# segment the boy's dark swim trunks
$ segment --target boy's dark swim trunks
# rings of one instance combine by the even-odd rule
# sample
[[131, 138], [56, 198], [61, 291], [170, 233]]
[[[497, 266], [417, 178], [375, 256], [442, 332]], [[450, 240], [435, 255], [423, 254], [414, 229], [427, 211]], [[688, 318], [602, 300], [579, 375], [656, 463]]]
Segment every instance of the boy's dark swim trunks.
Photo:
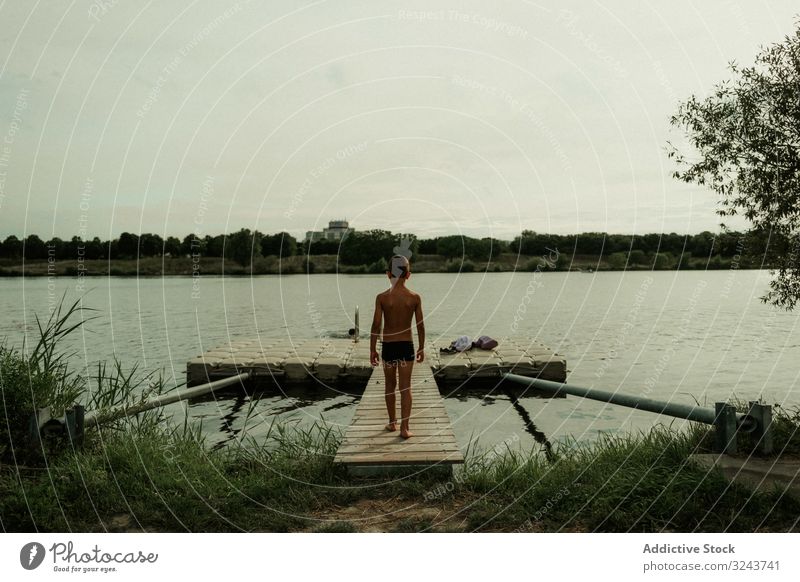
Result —
[[396, 341], [392, 342], [382, 342], [381, 358], [384, 362], [413, 361], [415, 358], [415, 353], [413, 341]]

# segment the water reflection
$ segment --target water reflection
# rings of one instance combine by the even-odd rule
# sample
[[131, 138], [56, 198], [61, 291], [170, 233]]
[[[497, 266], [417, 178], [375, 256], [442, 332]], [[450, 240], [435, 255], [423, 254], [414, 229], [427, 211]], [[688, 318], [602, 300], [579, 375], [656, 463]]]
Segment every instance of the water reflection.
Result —
[[238, 419], [241, 411], [250, 399], [245, 395], [239, 394], [231, 400], [230, 408], [221, 418], [221, 423], [220, 427], [221, 439], [215, 444], [215, 448], [219, 448], [229, 442], [236, 440], [240, 436], [241, 429], [237, 429], [234, 425]]
[[[257, 438], [265, 435], [273, 422], [286, 425], [292, 423], [304, 428], [316, 422], [331, 424], [344, 431], [349, 424], [365, 386], [325, 386], [317, 384], [282, 386], [278, 383], [261, 383], [257, 386], [246, 385], [244, 389], [228, 389], [190, 401], [189, 416], [195, 419], [215, 418], [220, 420], [217, 431], [205, 431], [205, 436], [215, 449], [246, 438]], [[552, 445], [546, 434], [536, 424], [526, 406], [537, 406], [542, 400], [542, 395], [529, 388], [506, 382], [494, 383], [457, 384], [451, 387], [439, 386], [445, 405], [451, 415], [457, 439], [465, 448], [473, 438], [474, 429], [478, 428], [480, 437], [490, 442], [503, 441], [507, 434], [504, 428], [508, 426], [507, 412], [512, 410], [525, 431], [533, 440], [529, 443], [521, 443], [523, 449], [532, 449], [538, 445], [549, 460], [552, 455]], [[480, 427], [481, 421], [492, 416], [476, 410], [487, 407], [496, 407], [497, 416], [502, 422]], [[466, 427], [473, 429], [467, 434]]]
[[[543, 451], [548, 460], [552, 459], [552, 445], [546, 433], [537, 425], [526, 407], [539, 407], [550, 399], [550, 394], [510, 382], [485, 379], [477, 379], [469, 382], [451, 386], [439, 385], [440, 391], [453, 421], [454, 429], [458, 441], [463, 445], [474, 439], [474, 433], [477, 429], [478, 438], [494, 443], [520, 442], [521, 450], [532, 450], [538, 445]], [[532, 438], [532, 442], [526, 442], [518, 438], [517, 430], [508, 430], [507, 426], [520, 426], [520, 420], [524, 432]], [[514, 422], [508, 417], [510, 412], [519, 419]], [[468, 435], [463, 428], [469, 427], [473, 430]]]
[[537, 428], [528, 412], [524, 407], [517, 396], [511, 388], [504, 389], [514, 408], [518, 413], [527, 432], [532, 435], [536, 442], [543, 445], [545, 455], [548, 461], [553, 461], [552, 446], [545, 433]]

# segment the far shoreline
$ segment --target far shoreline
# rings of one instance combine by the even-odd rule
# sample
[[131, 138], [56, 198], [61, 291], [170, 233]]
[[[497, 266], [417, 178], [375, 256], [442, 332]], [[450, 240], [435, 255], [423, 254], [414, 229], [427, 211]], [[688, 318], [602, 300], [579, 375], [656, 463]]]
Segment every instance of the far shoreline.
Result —
[[[292, 256], [281, 260], [276, 257], [257, 258], [251, 267], [217, 257], [149, 257], [142, 259], [30, 261], [23, 263], [10, 259], [0, 260], [0, 278], [101, 277], [139, 278], [174, 277], [248, 277], [266, 275], [376, 275], [384, 272], [380, 265], [343, 265], [336, 255]], [[713, 260], [694, 258], [682, 265], [676, 260], [618, 266], [610, 264], [605, 257], [585, 255], [556, 264], [532, 256], [505, 254], [495, 260], [478, 262], [458, 259], [448, 259], [439, 255], [423, 255], [413, 262], [412, 272], [421, 274], [438, 273], [453, 275], [463, 273], [524, 273], [528, 272], [549, 273], [643, 272], [668, 271], [771, 270], [755, 261], [744, 257], [739, 261], [721, 259]]]
[[[383, 274], [382, 265], [347, 265], [341, 263], [336, 255], [296, 255], [282, 259], [275, 256], [260, 257], [247, 266], [219, 257], [150, 257], [139, 259], [51, 260], [22, 261], [11, 259], [0, 260], [0, 278], [33, 277], [192, 277], [221, 277], [228, 276], [338, 274], [366, 275]], [[489, 261], [475, 261], [464, 259], [449, 259], [440, 255], [419, 255], [412, 263], [412, 272], [453, 274], [473, 272], [478, 273], [533, 272], [582, 272], [677, 271], [736, 270], [770, 270], [770, 265], [761, 265], [759, 260], [747, 257], [737, 260], [721, 258], [692, 258], [681, 263], [676, 259], [664, 261], [648, 257], [648, 261], [637, 264], [612, 264], [606, 256], [590, 255], [577, 255], [555, 263], [547, 261], [540, 257], [505, 253]]]

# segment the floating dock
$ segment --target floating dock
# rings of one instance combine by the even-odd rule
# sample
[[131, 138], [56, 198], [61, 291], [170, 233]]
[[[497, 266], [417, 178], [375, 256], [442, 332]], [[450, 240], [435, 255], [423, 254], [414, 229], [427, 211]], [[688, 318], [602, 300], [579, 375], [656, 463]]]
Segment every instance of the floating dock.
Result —
[[327, 384], [344, 380], [363, 384], [370, 378], [373, 369], [369, 361], [369, 342], [335, 338], [318, 339], [275, 338], [271, 339], [258, 338], [233, 341], [226, 345], [214, 348], [187, 362], [187, 381], [190, 386], [249, 371], [253, 379], [264, 378], [289, 383], [302, 383], [313, 379]]
[[498, 339], [498, 346], [491, 350], [473, 348], [464, 352], [452, 354], [440, 352], [440, 348], [449, 346], [449, 342], [435, 341], [431, 342], [431, 349], [426, 350], [426, 359], [437, 379], [447, 383], [482, 379], [491, 380], [501, 378], [504, 373], [512, 372], [519, 375], [561, 382], [566, 381], [567, 374], [566, 359], [540, 342], [527, 338], [514, 338], [504, 337]]
[[[391, 433], [384, 428], [388, 421], [384, 392], [384, 377], [381, 369], [372, 367], [369, 360], [369, 338], [355, 342], [350, 338], [300, 339], [254, 339], [234, 341], [222, 347], [215, 347], [187, 363], [187, 381], [190, 386], [210, 382], [242, 373], [249, 373], [251, 381], [267, 380], [282, 385], [294, 385], [313, 382], [337, 390], [366, 387], [334, 460], [334, 464], [345, 466], [352, 472], [371, 472], [396, 467], [438, 466], [451, 471], [453, 466], [464, 462], [439, 390], [440, 384], [450, 387], [504, 382], [502, 375], [509, 372], [522, 376], [565, 382], [567, 374], [566, 359], [540, 343], [529, 338], [500, 337], [496, 348], [489, 350], [473, 348], [465, 352], [444, 353], [439, 350], [450, 345], [450, 341], [429, 341], [426, 347], [426, 360], [421, 364], [415, 364], [412, 374], [412, 409], [410, 426], [413, 436], [409, 439], [400, 438], [399, 430]], [[396, 396], [399, 423], [400, 397], [398, 389]]]
[[[373, 369], [369, 361], [369, 339], [362, 338], [358, 343], [346, 338], [304, 339], [287, 338], [233, 340], [227, 345], [211, 349], [187, 363], [187, 381], [190, 386], [209, 382], [248, 371], [254, 380], [262, 378], [288, 384], [315, 381], [325, 384], [353, 383], [363, 387], [372, 375]], [[427, 343], [425, 366], [429, 367], [438, 383], [461, 383], [473, 380], [498, 380], [507, 372], [564, 383], [567, 375], [566, 359], [539, 342], [528, 338], [498, 337], [498, 346], [491, 350], [472, 349], [465, 352], [450, 354], [440, 352], [440, 348], [449, 346], [450, 341], [436, 340]]]

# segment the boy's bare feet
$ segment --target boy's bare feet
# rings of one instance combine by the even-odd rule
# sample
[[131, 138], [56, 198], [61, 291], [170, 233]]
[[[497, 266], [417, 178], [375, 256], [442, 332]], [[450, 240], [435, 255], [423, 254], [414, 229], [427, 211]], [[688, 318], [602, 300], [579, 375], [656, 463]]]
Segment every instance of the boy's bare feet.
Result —
[[406, 429], [401, 429], [400, 436], [405, 439], [407, 439], [414, 435], [413, 434], [410, 430]]
[[396, 421], [392, 422], [390, 422], [384, 426], [387, 428], [385, 429], [392, 432], [397, 430], [397, 425]]

